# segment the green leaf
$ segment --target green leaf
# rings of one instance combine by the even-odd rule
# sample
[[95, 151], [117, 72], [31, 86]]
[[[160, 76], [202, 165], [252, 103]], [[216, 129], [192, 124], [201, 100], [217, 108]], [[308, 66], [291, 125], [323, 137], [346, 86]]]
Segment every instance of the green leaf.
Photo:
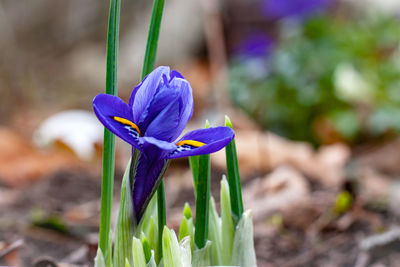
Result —
[[188, 203], [185, 203], [185, 206], [183, 211], [183, 215], [180, 226], [179, 231], [179, 239], [180, 241], [184, 239], [185, 237], [189, 236], [190, 238], [191, 251], [193, 251], [194, 245], [194, 229], [193, 220], [190, 207]]
[[145, 257], [141, 240], [135, 237], [133, 237], [132, 244], [132, 251], [133, 263], [133, 267], [147, 267], [147, 265]]
[[147, 265], [149, 267], [157, 267], [157, 265], [155, 261], [154, 254], [155, 253], [153, 253], [151, 258]]
[[94, 267], [107, 267], [107, 265], [105, 263], [104, 257], [102, 252], [100, 248], [100, 246], [97, 251], [96, 258], [95, 256], [94, 263]]
[[185, 202], [184, 208], [183, 211], [183, 216], [187, 218], [188, 219], [192, 218], [192, 213], [189, 203]]
[[[114, 262], [114, 266], [125, 266], [125, 259], [127, 258], [131, 261], [132, 259], [132, 239], [136, 227], [136, 223], [134, 219], [133, 210], [131, 199], [131, 195], [129, 183], [130, 167], [130, 163], [129, 163], [122, 180], [121, 192], [120, 207], [115, 231], [114, 252], [113, 258]], [[130, 262], [131, 266], [134, 263]]]
[[[244, 210], [243, 207], [243, 202], [242, 197], [240, 177], [239, 170], [237, 155], [235, 142], [235, 138], [225, 147], [226, 157], [227, 173], [228, 179], [230, 196], [231, 202], [231, 206], [235, 223], [239, 221]], [[233, 128], [232, 124], [228, 116], [225, 116], [225, 126]]]
[[156, 255], [155, 254], [155, 258], [158, 252], [158, 234], [159, 230], [155, 219], [152, 217], [150, 218], [149, 227], [148, 238], [151, 249], [153, 249], [154, 250]]
[[193, 180], [194, 192], [196, 198], [196, 196], [198, 179], [199, 173], [199, 160], [200, 156], [193, 156], [189, 157], [189, 164], [192, 171]]
[[146, 49], [143, 67], [142, 75], [142, 79], [153, 70], [155, 62], [156, 54], [161, 23], [164, 5], [165, 0], [154, 0], [153, 4], [152, 15], [149, 30]]
[[196, 208], [195, 234], [195, 243], [197, 247], [201, 249], [205, 246], [208, 236], [208, 225], [209, 209], [210, 187], [210, 181], [211, 177], [210, 170], [210, 155], [202, 155], [199, 159], [199, 172], [197, 184], [196, 189], [197, 189]]
[[[99, 240], [99, 246], [106, 256], [106, 258], [110, 258], [111, 252], [107, 250], [109, 235], [111, 227], [111, 212], [113, 193], [114, 167], [115, 143], [115, 138], [113, 134], [105, 128], [104, 131], [103, 156], [103, 163], [101, 201], [100, 219]], [[119, 29], [120, 13], [120, 0], [111, 0], [110, 3], [108, 28], [107, 47], [106, 79], [106, 94], [117, 95], [117, 72], [118, 50]]]
[[221, 234], [222, 238], [221, 245], [222, 265], [230, 265], [232, 258], [232, 251], [234, 236], [234, 229], [232, 217], [231, 204], [229, 193], [229, 185], [224, 175], [221, 181], [220, 197], [221, 205]]
[[[157, 190], [157, 201], [158, 221], [158, 229], [163, 229], [163, 228], [166, 224], [166, 213], [165, 196], [164, 185], [164, 181], [162, 180]], [[158, 250], [158, 254], [156, 254], [156, 262], [160, 262], [161, 259], [163, 254], [162, 253], [162, 234], [160, 231], [158, 234], [158, 247], [156, 251]]]
[[210, 264], [210, 252], [211, 242], [209, 241], [207, 241], [203, 248], [199, 249], [197, 247], [194, 251], [192, 263], [192, 267], [200, 267], [209, 266]]
[[162, 238], [163, 260], [163, 266], [166, 267], [183, 267], [182, 263], [181, 252], [177, 238], [174, 231], [169, 229], [165, 226], [163, 230]]
[[[152, 71], [154, 67], [159, 36], [164, 5], [164, 0], [154, 0], [153, 5], [152, 13], [149, 30], [144, 60], [142, 72], [142, 80]], [[159, 214], [158, 219], [158, 226], [160, 230], [165, 224], [166, 220], [164, 184], [165, 183], [161, 182], [157, 189], [158, 201], [158, 210]], [[161, 256], [162, 258], [161, 239], [162, 239], [161, 232], [159, 232], [158, 242], [159, 246], [156, 250], [156, 262], [159, 263]]]
[[251, 211], [246, 211], [243, 215], [236, 228], [235, 236], [233, 245], [232, 260], [232, 265], [246, 267], [257, 267], [256, 260], [256, 256], [254, 246], [254, 239], [252, 216]]
[[150, 261], [152, 256], [150, 244], [148, 240], [142, 231], [141, 238], [142, 244], [145, 257], [147, 263], [148, 262]]
[[208, 235], [212, 245], [211, 246], [211, 264], [214, 265], [222, 265], [222, 251], [221, 230], [221, 220], [217, 212], [214, 199], [212, 196], [210, 199], [210, 208], [209, 229], [209, 233]]

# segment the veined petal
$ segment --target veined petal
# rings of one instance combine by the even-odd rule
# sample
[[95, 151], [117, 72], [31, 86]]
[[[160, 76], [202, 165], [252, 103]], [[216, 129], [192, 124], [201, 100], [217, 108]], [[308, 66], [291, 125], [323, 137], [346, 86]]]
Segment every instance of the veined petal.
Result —
[[160, 82], [163, 82], [162, 76], [166, 74], [168, 78], [170, 71], [169, 67], [161, 66], [154, 70], [148, 75], [145, 78], [133, 91], [129, 100], [129, 104], [132, 108], [134, 121], [138, 123], [143, 112], [144, 112], [159, 89]]
[[153, 137], [141, 137], [139, 141], [141, 148], [142, 146], [143, 152], [148, 158], [157, 159], [163, 158], [172, 151], [176, 149], [176, 145], [173, 143], [168, 142], [161, 140], [159, 140]]
[[173, 88], [169, 88], [168, 85], [163, 85], [159, 90], [158, 92], [151, 101], [151, 103], [147, 106], [145, 111], [141, 114], [140, 120], [140, 126], [145, 130], [146, 130], [150, 123], [159, 115], [161, 111], [167, 107], [170, 103], [176, 101], [176, 100], [179, 96], [179, 91]]
[[234, 132], [228, 127], [217, 127], [213, 128], [201, 129], [193, 131], [186, 134], [177, 142], [176, 141], [177, 148], [166, 157], [169, 159], [191, 156], [209, 154], [218, 151], [224, 147], [232, 140], [234, 136]]
[[184, 129], [186, 125], [192, 116], [193, 112], [193, 100], [192, 89], [189, 83], [189, 82], [184, 79], [178, 78], [174, 78], [170, 84], [171, 87], [178, 88], [180, 95], [179, 102], [180, 100], [181, 107], [179, 117], [178, 125], [176, 126], [174, 134], [171, 134], [171, 140], [176, 140], [180, 135]]
[[170, 142], [174, 140], [173, 138], [176, 134], [177, 128], [179, 126], [180, 118], [180, 111], [182, 103], [179, 99], [174, 99], [176, 100], [168, 104], [149, 125], [146, 131], [145, 135], [153, 137], [157, 139]]
[[132, 112], [130, 107], [118, 97], [110, 95], [104, 94], [99, 94], [94, 98], [93, 103], [93, 108], [96, 115], [101, 122], [106, 128], [119, 137], [133, 146], [141, 150], [138, 142], [139, 134], [135, 127], [131, 127], [134, 125], [132, 116]]
[[136, 167], [135, 178], [134, 176], [133, 192], [132, 196], [134, 205], [135, 213], [139, 221], [149, 201], [160, 183], [162, 173], [167, 161], [164, 156], [177, 147], [173, 144], [150, 137], [142, 137], [140, 141], [143, 151], [138, 160]]

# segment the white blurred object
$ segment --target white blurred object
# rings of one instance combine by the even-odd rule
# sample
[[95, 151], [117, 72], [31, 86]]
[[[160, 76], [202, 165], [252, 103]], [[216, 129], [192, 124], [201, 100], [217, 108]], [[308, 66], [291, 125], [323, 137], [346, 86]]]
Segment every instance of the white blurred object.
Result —
[[341, 99], [345, 101], [354, 102], [362, 102], [367, 103], [371, 102], [374, 96], [374, 90], [362, 76], [354, 67], [351, 63], [340, 63], [336, 68], [334, 75], [334, 83], [336, 95]]
[[95, 147], [96, 143], [101, 144], [103, 137], [103, 126], [97, 119], [95, 115], [91, 112], [83, 110], [66, 110], [68, 111], [63, 111], [51, 116], [41, 123], [39, 127], [35, 132], [33, 136], [33, 140], [36, 145], [40, 147], [46, 147], [54, 145], [57, 142], [61, 142], [66, 145], [82, 160], [89, 160], [94, 158], [96, 151]]
[[361, 9], [366, 9], [370, 11], [370, 12], [377, 13], [375, 12], [390, 14], [397, 14], [400, 10], [400, 1], [398, 0], [343, 0], [344, 2], [348, 2], [352, 4]]

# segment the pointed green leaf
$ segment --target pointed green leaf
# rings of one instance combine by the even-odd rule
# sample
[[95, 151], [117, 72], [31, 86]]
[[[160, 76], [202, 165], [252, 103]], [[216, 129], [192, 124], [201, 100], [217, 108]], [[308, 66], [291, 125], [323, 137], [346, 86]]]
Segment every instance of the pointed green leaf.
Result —
[[163, 266], [166, 267], [184, 267], [182, 264], [181, 251], [177, 238], [174, 231], [169, 229], [165, 226], [163, 230], [162, 249], [163, 247]]
[[143, 249], [142, 243], [139, 238], [133, 237], [132, 244], [132, 253], [133, 263], [133, 267], [147, 267], [147, 265]]
[[188, 219], [192, 218], [192, 213], [189, 203], [185, 202], [184, 208], [183, 211], [183, 216], [187, 218]]
[[182, 239], [179, 243], [179, 245], [181, 253], [181, 258], [182, 266], [187, 267], [191, 266], [192, 259], [191, 238], [190, 236], [186, 236], [186, 237]]
[[199, 159], [199, 174], [196, 188], [197, 190], [196, 206], [195, 237], [195, 243], [198, 248], [202, 248], [205, 246], [208, 236], [208, 226], [209, 206], [211, 174], [210, 171], [210, 155], [202, 155]]
[[[102, 175], [101, 198], [100, 223], [99, 236], [99, 246], [104, 253], [105, 257], [110, 259], [111, 251], [107, 250], [109, 234], [111, 227], [111, 211], [113, 195], [114, 170], [115, 140], [115, 136], [108, 130], [104, 127], [103, 156], [103, 168]], [[115, 95], [117, 94], [117, 75], [119, 32], [120, 10], [120, 0], [111, 0], [110, 3], [108, 28], [107, 47], [106, 79], [106, 94]]]
[[184, 239], [184, 238], [188, 236], [190, 237], [191, 249], [193, 252], [194, 244], [194, 229], [193, 220], [192, 218], [188, 218], [184, 216], [183, 217], [180, 225], [179, 232], [179, 239], [180, 241]]
[[131, 267], [131, 266], [128, 259], [125, 259], [125, 267]]
[[[131, 202], [131, 195], [129, 183], [130, 165], [129, 163], [124, 175], [121, 188], [121, 192], [120, 207], [117, 222], [115, 233], [114, 250], [113, 261], [114, 259], [114, 266], [124, 266], [126, 257], [130, 262], [132, 258], [132, 238], [134, 234], [136, 223], [134, 219], [132, 203]], [[133, 266], [132, 262], [129, 263]]]
[[234, 236], [234, 230], [232, 217], [231, 204], [229, 192], [229, 185], [224, 175], [221, 181], [220, 197], [221, 205], [221, 226], [222, 244], [221, 248], [222, 262], [223, 265], [230, 265], [232, 257], [232, 251]]
[[[240, 177], [239, 170], [237, 155], [235, 142], [235, 138], [225, 147], [226, 156], [227, 174], [230, 191], [231, 205], [233, 214], [235, 221], [235, 225], [239, 221], [244, 210], [243, 207], [243, 202], [242, 197]], [[228, 116], [225, 116], [225, 126], [233, 128], [232, 124]]]
[[94, 262], [94, 266], [97, 267], [107, 267], [107, 265], [105, 263], [104, 257], [102, 252], [100, 248], [100, 246], [97, 251], [96, 258], [95, 256]]
[[199, 160], [200, 156], [193, 156], [189, 157], [189, 164], [192, 172], [193, 180], [194, 191], [195, 197], [196, 197], [198, 178], [199, 174]]
[[[150, 261], [148, 262], [147, 267], [157, 267], [157, 265], [155, 261], [154, 253], [153, 252], [155, 251], [152, 251], [152, 255]], [[161, 267], [161, 263], [160, 266]]]
[[193, 267], [200, 267], [209, 266], [210, 264], [210, 252], [211, 242], [209, 241], [207, 241], [204, 247], [200, 249], [196, 248], [194, 251], [193, 257], [192, 264]]
[[246, 267], [257, 267], [256, 260], [256, 256], [254, 246], [254, 238], [252, 216], [251, 211], [246, 211], [243, 215], [237, 226], [235, 234], [232, 257], [232, 264], [234, 265]]
[[218, 215], [215, 204], [214, 197], [210, 197], [210, 208], [209, 229], [209, 233], [208, 235], [211, 242], [211, 249], [210, 253], [211, 263], [213, 265], [222, 265], [222, 251], [221, 228], [221, 220]]
[[148, 240], [145, 236], [143, 232], [141, 234], [141, 239], [144, 253], [146, 261], [147, 264], [150, 260], [152, 255], [151, 250], [151, 248]]

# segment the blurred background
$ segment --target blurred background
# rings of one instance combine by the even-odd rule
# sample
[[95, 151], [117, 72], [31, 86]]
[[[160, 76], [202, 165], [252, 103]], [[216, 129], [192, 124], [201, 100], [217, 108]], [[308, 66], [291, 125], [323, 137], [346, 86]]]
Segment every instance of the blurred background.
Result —
[[[225, 114], [229, 115], [235, 128], [245, 207], [253, 210], [255, 229], [255, 243], [259, 266], [399, 266], [400, 254], [400, 138], [400, 1], [392, 0], [166, 0], [156, 65], [168, 65], [181, 72], [192, 85], [195, 105], [194, 115], [187, 129], [202, 127], [207, 118], [214, 127], [223, 124]], [[91, 266], [97, 244], [101, 170], [102, 127], [92, 113], [91, 103], [94, 96], [104, 91], [106, 42], [109, 1], [0, 0], [0, 265], [29, 266], [38, 261], [69, 266]], [[122, 1], [118, 79], [118, 95], [126, 101], [133, 87], [139, 83], [151, 10], [151, 0]], [[181, 210], [185, 202], [194, 203], [191, 174], [186, 159], [173, 161], [166, 176], [168, 226], [177, 229], [181, 218]], [[114, 216], [117, 212], [121, 177], [130, 155], [130, 146], [117, 140], [117, 153]], [[212, 156], [213, 194], [218, 199], [220, 177], [225, 171], [223, 151]]]

